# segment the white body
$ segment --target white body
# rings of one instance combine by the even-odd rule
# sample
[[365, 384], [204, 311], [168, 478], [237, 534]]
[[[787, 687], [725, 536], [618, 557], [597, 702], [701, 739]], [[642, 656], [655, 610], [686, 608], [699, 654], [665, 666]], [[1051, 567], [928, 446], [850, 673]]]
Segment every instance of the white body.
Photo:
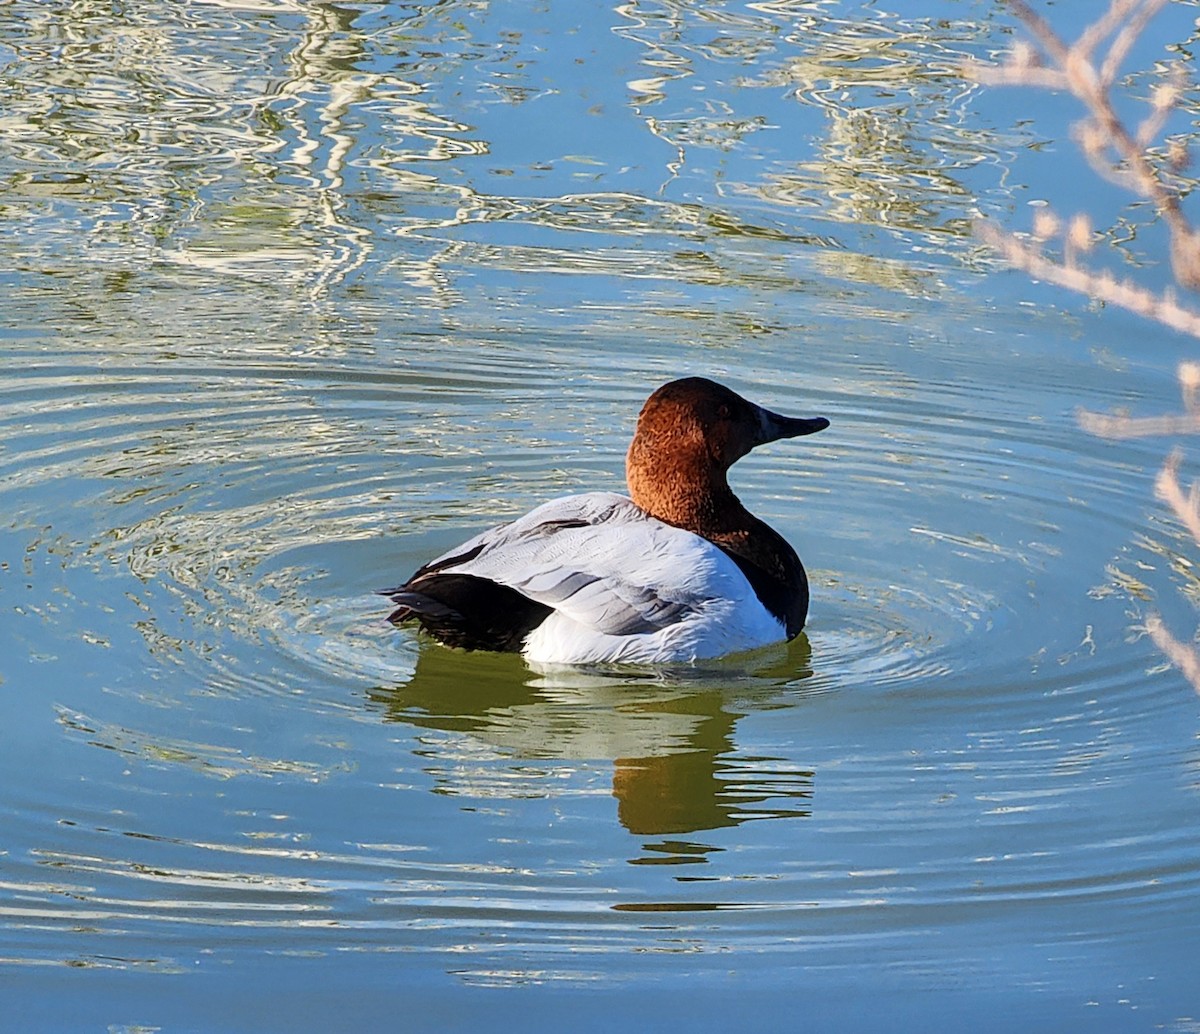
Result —
[[[623, 495], [596, 492], [551, 500], [511, 523], [484, 532], [427, 565], [441, 571], [490, 579], [554, 609], [526, 638], [521, 651], [528, 660], [540, 664], [638, 663], [653, 664], [709, 659], [786, 640], [785, 626], [765, 608], [735, 562], [707, 539], [652, 518]], [[462, 555], [463, 563], [448, 562]]]

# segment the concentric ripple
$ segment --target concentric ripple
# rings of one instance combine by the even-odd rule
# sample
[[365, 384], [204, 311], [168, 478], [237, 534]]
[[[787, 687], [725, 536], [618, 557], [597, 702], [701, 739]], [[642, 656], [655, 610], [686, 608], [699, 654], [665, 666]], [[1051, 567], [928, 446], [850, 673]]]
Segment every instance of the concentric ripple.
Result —
[[[385, 602], [370, 594], [475, 529], [559, 492], [619, 485], [620, 456], [641, 389], [636, 369], [614, 366], [568, 418], [548, 402], [561, 389], [552, 360], [514, 396], [507, 375], [522, 362], [503, 338], [485, 361], [441, 375], [441, 358], [381, 370], [371, 362], [143, 363], [135, 357], [93, 368], [82, 354], [8, 377], [0, 401], [5, 437], [0, 489], [28, 584], [15, 612], [29, 639], [78, 642], [45, 664], [86, 666], [90, 650], [114, 654], [95, 693], [60, 681], [55, 716], [66, 743], [107, 755], [96, 775], [122, 797], [120, 773], [146, 772], [166, 802], [196, 781], [243, 788], [225, 839], [211, 839], [224, 791], [183, 823], [134, 794], [116, 821], [60, 804], [53, 838], [28, 827], [48, 804], [30, 797], [12, 818], [34, 846], [8, 881], [18, 900], [4, 912], [14, 961], [49, 960], [68, 928], [141, 947], [117, 959], [79, 946], [65, 956], [73, 965], [185, 969], [189, 926], [264, 947], [285, 930], [306, 950], [483, 952], [489, 962], [461, 971], [468, 982], [611, 979], [629, 951], [671, 952], [678, 942], [787, 954], [820, 948], [825, 966], [852, 972], [864, 938], [893, 936], [898, 946], [947, 921], [965, 926], [964, 959], [982, 978], [992, 965], [984, 946], [1008, 911], [1054, 905], [1067, 927], [1093, 907], [1177, 900], [1195, 891], [1197, 838], [1097, 822], [1088, 804], [1099, 780], [1113, 800], [1131, 794], [1159, 759], [1149, 733], [1174, 710], [1168, 682], [1144, 677], [1154, 652], [1129, 638], [1131, 594], [1105, 572], [1139, 554], [1153, 449], [1137, 442], [1097, 456], [1062, 403], [1064, 384], [1032, 372], [1018, 412], [1005, 392], [893, 378], [882, 364], [863, 380], [846, 380], [836, 362], [809, 361], [802, 384], [733, 384], [785, 411], [827, 413], [832, 429], [807, 443], [779, 445], [738, 465], [737, 490], [800, 547], [812, 573], [813, 607], [807, 634], [788, 649], [691, 672], [534, 673], [515, 658], [457, 655], [384, 624]], [[571, 828], [539, 833], [547, 813], [586, 817], [599, 806], [616, 817], [596, 855]], [[819, 824], [781, 859], [776, 838], [748, 832], [763, 820]], [[458, 833], [428, 832], [442, 800], [476, 817]], [[388, 815], [402, 802], [403, 824], [373, 821], [366, 840], [353, 815]], [[292, 803], [307, 786], [334, 820]], [[670, 932], [649, 936], [640, 918], [653, 914]], [[872, 862], [846, 866], [867, 836]], [[36, 519], [45, 497], [55, 498], [53, 524]], [[678, 874], [664, 883], [633, 875], [657, 869]], [[736, 864], [722, 857], [739, 828]]]

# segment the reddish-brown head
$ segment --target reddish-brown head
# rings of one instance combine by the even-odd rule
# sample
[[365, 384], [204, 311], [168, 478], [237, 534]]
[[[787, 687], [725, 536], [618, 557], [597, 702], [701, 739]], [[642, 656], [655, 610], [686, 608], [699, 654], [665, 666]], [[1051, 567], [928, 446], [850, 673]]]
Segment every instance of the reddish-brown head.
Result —
[[692, 377], [671, 382], [657, 389], [643, 405], [625, 468], [632, 498], [642, 509], [668, 522], [703, 532], [719, 515], [708, 512], [733, 500], [725, 475], [730, 466], [757, 446], [780, 439], [815, 433], [830, 425], [826, 418], [788, 418], [751, 403], [726, 387], [706, 378]]

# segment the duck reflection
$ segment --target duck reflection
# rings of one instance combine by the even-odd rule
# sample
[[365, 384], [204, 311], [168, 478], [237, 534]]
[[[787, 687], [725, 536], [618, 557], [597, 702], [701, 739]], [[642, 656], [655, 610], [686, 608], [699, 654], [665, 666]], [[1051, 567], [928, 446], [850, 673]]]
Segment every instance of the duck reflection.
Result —
[[[634, 836], [673, 836], [733, 826], [754, 818], [808, 816], [814, 774], [783, 759], [738, 754], [734, 736], [736, 724], [748, 712], [797, 700], [810, 673], [808, 640], [802, 635], [786, 647], [778, 647], [734, 668], [726, 662], [684, 671], [548, 671], [534, 674], [515, 654], [464, 653], [437, 648], [421, 649], [412, 679], [397, 687], [376, 689], [369, 695], [388, 720], [445, 732], [466, 733], [485, 744], [524, 759], [612, 760], [612, 790], [620, 823]], [[660, 860], [683, 861], [712, 849], [679, 840], [646, 847], [668, 857]], [[447, 792], [473, 792], [473, 787], [450, 787]]]

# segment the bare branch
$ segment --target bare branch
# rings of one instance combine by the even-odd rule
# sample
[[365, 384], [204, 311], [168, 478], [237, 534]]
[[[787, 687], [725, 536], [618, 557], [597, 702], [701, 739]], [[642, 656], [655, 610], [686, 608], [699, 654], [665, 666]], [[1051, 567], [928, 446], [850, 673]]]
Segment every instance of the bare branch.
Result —
[[[1135, 10], [1112, 42], [1100, 71], [1100, 81], [1103, 88], [1107, 89], [1114, 81], [1120, 65], [1148, 23], [1165, 5], [1168, 0], [1144, 0], [1139, 9]], [[1110, 8], [1109, 18], [1113, 13]], [[1114, 2], [1113, 9], [1117, 6]]]
[[1038, 279], [1071, 289], [1155, 320], [1171, 328], [1200, 338], [1200, 313], [1180, 306], [1172, 297], [1159, 294], [1128, 281], [1119, 281], [1108, 271], [1098, 273], [1076, 265], [1068, 266], [1047, 257], [1034, 245], [1027, 243], [987, 221], [976, 223], [976, 232], [982, 241], [997, 251], [1010, 263]]
[[1008, 0], [1008, 5], [1021, 20], [1046, 51], [1048, 55], [1061, 65], [1065, 65], [1068, 57], [1069, 48], [1045, 20], [1028, 6], [1025, 0]]
[[[1133, 418], [1124, 414], [1110, 415], [1097, 413], [1080, 408], [1077, 412], [1077, 419], [1083, 429], [1099, 436], [1113, 439], [1187, 434], [1200, 432], [1200, 362], [1185, 361], [1180, 363], [1177, 371], [1185, 414], [1142, 418]], [[1177, 469], [1178, 456], [1169, 459], [1165, 471], [1173, 476]]]
[[1186, 410], [1192, 415], [1200, 415], [1200, 398], [1197, 393], [1200, 388], [1200, 364], [1190, 361], [1185, 361], [1180, 363], [1178, 370], [1178, 377], [1180, 382], [1182, 399]]
[[1157, 496], [1168, 504], [1187, 529], [1195, 541], [1200, 545], [1200, 488], [1194, 481], [1186, 495], [1178, 481], [1178, 470], [1182, 457], [1182, 452], [1176, 448], [1167, 459], [1155, 482], [1155, 491]]
[[1111, 0], [1109, 10], [1085, 30], [1073, 47], [1090, 60], [1091, 54], [1101, 42], [1115, 32], [1119, 25], [1128, 18], [1131, 12], [1141, 4], [1144, 0]]
[[1170, 115], [1177, 106], [1184, 87], [1177, 70], [1170, 82], [1160, 83], [1153, 93], [1150, 112], [1139, 126], [1136, 137], [1137, 142], [1143, 149], [1148, 148], [1164, 127]]
[[1069, 90], [1069, 84], [1065, 74], [1056, 69], [1040, 65], [1020, 65], [1016, 64], [992, 65], [969, 60], [964, 66], [964, 74], [973, 80], [985, 85], [1009, 85], [1032, 86], [1055, 90]]
[[1175, 436], [1200, 433], [1200, 415], [1169, 415], [1153, 417], [1134, 418], [1124, 414], [1103, 414], [1081, 408], [1076, 411], [1077, 422], [1084, 431], [1108, 439], [1125, 439], [1145, 437]]
[[1160, 617], [1155, 614], [1147, 617], [1145, 621], [1145, 629], [1157, 646], [1173, 665], [1178, 668], [1196, 692], [1200, 694], [1200, 658], [1192, 648], [1176, 639], [1164, 626]]

